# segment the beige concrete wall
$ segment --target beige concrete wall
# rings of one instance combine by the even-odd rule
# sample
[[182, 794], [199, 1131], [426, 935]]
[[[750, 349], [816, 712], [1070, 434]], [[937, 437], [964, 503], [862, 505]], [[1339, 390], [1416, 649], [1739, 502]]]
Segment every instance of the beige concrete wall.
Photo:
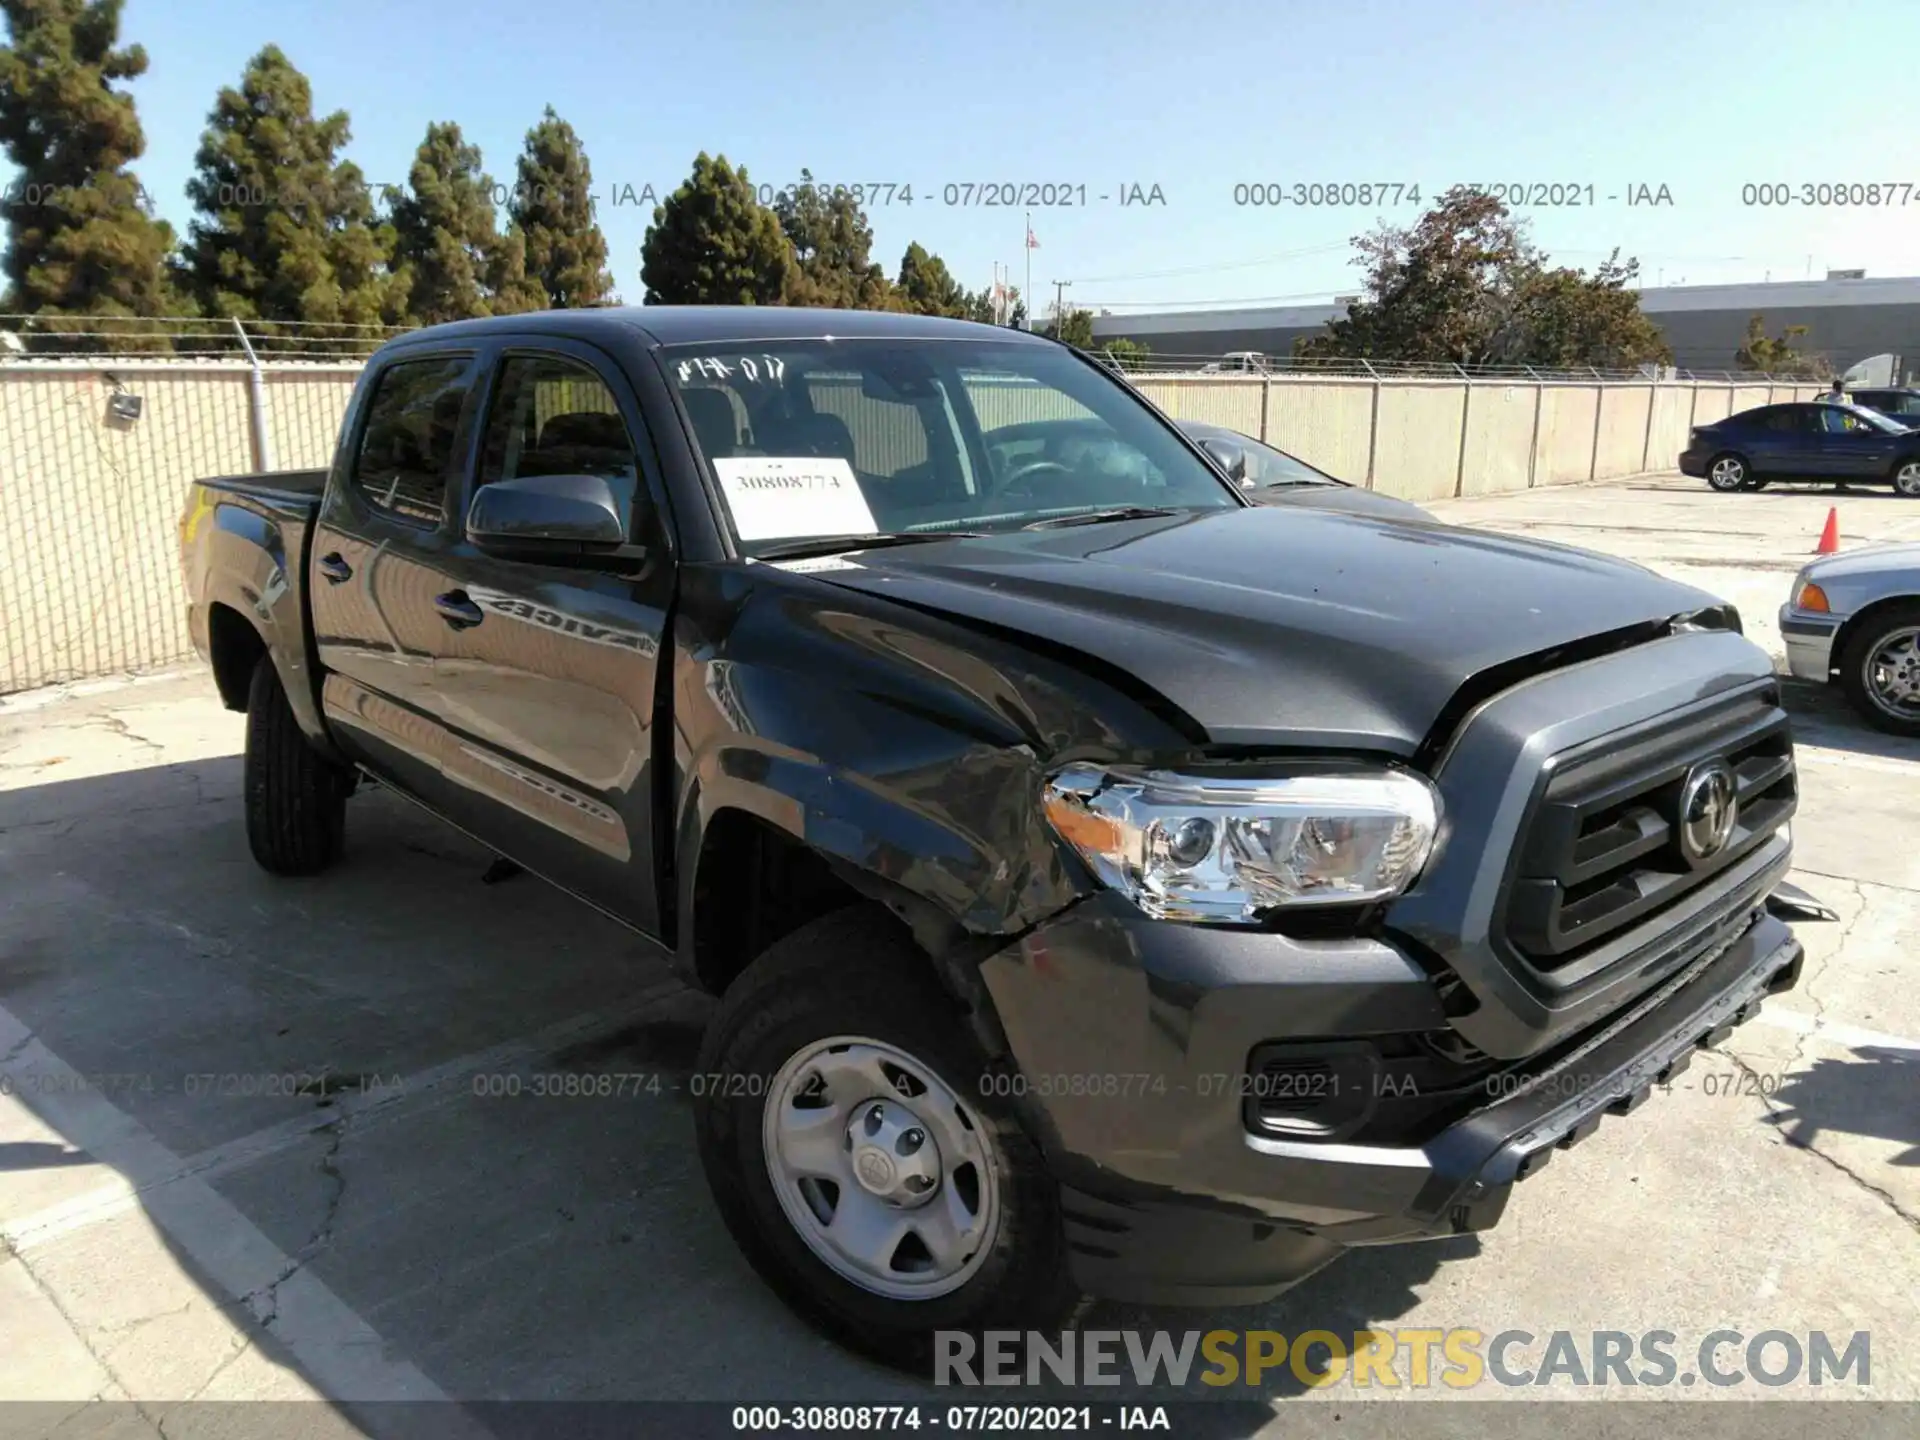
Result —
[[1496, 493], [1525, 489], [1529, 486], [1532, 438], [1538, 405], [1538, 387], [1531, 384], [1481, 383], [1472, 385], [1468, 402], [1465, 443], [1460, 470], [1460, 493], [1468, 495]]
[[1261, 434], [1263, 383], [1259, 378], [1195, 376], [1191, 377], [1157, 377], [1138, 381], [1138, 388], [1166, 413], [1177, 419], [1217, 424], [1257, 437]]
[[111, 371], [125, 392], [141, 399], [141, 415], [132, 422], [109, 418], [107, 406], [115, 387], [102, 372], [62, 371], [0, 375], [0, 691], [175, 662], [188, 656], [176, 526], [194, 477], [250, 470], [247, 375], [142, 371], [130, 365]]
[[1701, 384], [1696, 389], [1692, 420], [1692, 426], [1705, 425], [1727, 417], [1732, 411], [1731, 401], [1732, 387], [1718, 384]]
[[1773, 392], [1772, 387], [1764, 385], [1731, 386], [1730, 395], [1730, 413], [1736, 413], [1771, 403]]
[[1405, 383], [1381, 388], [1373, 469], [1373, 487], [1380, 492], [1416, 501], [1453, 496], [1459, 477], [1459, 459], [1466, 385], [1459, 384]]
[[1269, 442], [1337, 478], [1362, 486], [1368, 483], [1375, 383], [1364, 379], [1329, 378], [1314, 380], [1274, 380], [1268, 397], [1266, 438]]
[[1609, 385], [1600, 391], [1598, 416], [1599, 442], [1595, 452], [1595, 478], [1604, 479], [1639, 473], [1647, 467], [1643, 460], [1646, 454], [1650, 408], [1650, 386], [1629, 383]]
[[314, 469], [330, 464], [358, 372], [329, 372], [315, 375], [295, 374], [269, 374], [265, 379], [266, 402], [274, 468], [283, 469]]
[[[0, 692], [180, 661], [189, 656], [177, 554], [177, 522], [194, 478], [252, 470], [250, 374], [244, 365], [194, 365], [131, 359], [70, 368], [0, 364]], [[1818, 395], [1822, 386], [1596, 385], [1191, 375], [1141, 378], [1141, 388], [1172, 414], [1266, 436], [1271, 442], [1340, 478], [1417, 500], [1583, 481], [1597, 468], [1602, 477], [1672, 467], [1691, 426], [1722, 418], [1733, 408]], [[317, 468], [332, 453], [356, 375], [343, 367], [288, 366], [265, 375], [267, 433], [277, 468]], [[1059, 405], [1011, 390], [979, 397], [983, 418], [993, 425], [1064, 417]], [[107, 406], [116, 384], [143, 401], [139, 420], [110, 418]]]
[[1666, 469], [1676, 466], [1679, 453], [1686, 448], [1693, 423], [1692, 415], [1694, 386], [1662, 383], [1654, 388], [1652, 402], [1653, 414], [1646, 460], [1649, 469]]
[[1546, 385], [1541, 388], [1541, 413], [1534, 456], [1533, 485], [1538, 486], [1583, 482], [1591, 478], [1600, 387], [1591, 385]]

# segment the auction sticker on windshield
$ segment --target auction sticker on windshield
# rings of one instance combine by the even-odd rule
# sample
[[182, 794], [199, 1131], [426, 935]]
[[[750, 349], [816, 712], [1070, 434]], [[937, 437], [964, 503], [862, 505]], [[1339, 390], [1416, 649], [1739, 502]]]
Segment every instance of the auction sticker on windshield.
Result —
[[838, 457], [727, 457], [712, 460], [740, 540], [878, 533], [878, 527], [849, 462]]

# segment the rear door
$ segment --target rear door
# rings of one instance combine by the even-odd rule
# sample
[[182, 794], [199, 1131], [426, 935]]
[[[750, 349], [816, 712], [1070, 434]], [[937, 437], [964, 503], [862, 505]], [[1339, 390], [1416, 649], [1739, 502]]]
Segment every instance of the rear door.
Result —
[[430, 602], [436, 717], [445, 728], [443, 771], [460, 821], [483, 840], [632, 924], [657, 932], [659, 913], [653, 866], [654, 719], [660, 674], [659, 652], [674, 591], [675, 569], [658, 466], [638, 402], [616, 364], [593, 346], [559, 339], [510, 343], [497, 355], [460, 510], [481, 485], [537, 474], [595, 474], [609, 479], [630, 513], [629, 537], [646, 555], [618, 572], [493, 557], [469, 542], [458, 525], [435, 546]]
[[353, 406], [312, 540], [308, 588], [317, 653], [323, 672], [322, 705], [338, 742], [353, 757], [431, 803], [441, 803], [443, 736], [430, 718], [435, 710], [434, 642], [439, 637], [430, 607], [435, 588], [427, 561], [444, 539], [449, 520], [447, 486], [471, 442], [481, 363], [473, 347], [428, 350], [409, 347], [375, 364]]
[[1735, 419], [1738, 426], [1737, 442], [1748, 454], [1756, 473], [1767, 475], [1802, 475], [1811, 473], [1818, 463], [1816, 419], [1813, 406], [1777, 405], [1758, 409]]

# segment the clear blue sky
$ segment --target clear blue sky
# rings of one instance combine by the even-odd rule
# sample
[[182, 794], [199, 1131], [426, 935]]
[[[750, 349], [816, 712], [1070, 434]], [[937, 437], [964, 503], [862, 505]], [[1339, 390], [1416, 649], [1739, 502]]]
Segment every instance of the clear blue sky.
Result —
[[[910, 239], [939, 252], [968, 287], [984, 285], [996, 260], [1024, 278], [1022, 210], [944, 205], [947, 184], [1043, 181], [1087, 190], [1088, 208], [1033, 210], [1032, 285], [1044, 304], [1064, 279], [1071, 302], [1107, 306], [1324, 297], [1356, 287], [1346, 240], [1386, 213], [1410, 222], [1419, 210], [1235, 206], [1237, 182], [1417, 182], [1428, 199], [1456, 181], [1594, 186], [1596, 207], [1533, 209], [1534, 237], [1565, 262], [1589, 266], [1615, 245], [1641, 258], [1647, 284], [1796, 278], [1848, 265], [1879, 275], [1920, 273], [1920, 9], [1912, 0], [1710, 3], [1699, 0], [1406, 0], [1001, 3], [619, 3], [615, 0], [127, 0], [122, 37], [147, 47], [151, 69], [133, 88], [149, 142], [138, 173], [176, 229], [191, 219], [182, 190], [212, 97], [264, 43], [279, 43], [313, 81], [317, 109], [351, 112], [351, 156], [373, 180], [401, 180], [429, 121], [456, 120], [506, 184], [526, 129], [551, 102], [585, 139], [620, 293], [639, 300], [639, 248], [651, 210], [607, 203], [615, 186], [670, 191], [702, 148], [748, 165], [753, 180], [784, 184], [809, 165], [820, 181], [908, 183], [915, 203], [870, 207], [878, 257], [891, 273]], [[1745, 182], [1897, 182], [1913, 189], [1906, 208], [1755, 208], [1741, 204]], [[1671, 206], [1628, 207], [1629, 188], [1668, 186]], [[1159, 185], [1165, 205], [1121, 207], [1118, 194]]]

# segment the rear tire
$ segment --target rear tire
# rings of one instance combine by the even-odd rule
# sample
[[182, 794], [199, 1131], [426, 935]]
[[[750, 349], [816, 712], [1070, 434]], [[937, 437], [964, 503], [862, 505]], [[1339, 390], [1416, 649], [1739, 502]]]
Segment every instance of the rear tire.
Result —
[[1896, 465], [1892, 479], [1893, 488], [1896, 494], [1908, 499], [1920, 499], [1920, 457], [1914, 457], [1901, 461]]
[[270, 873], [291, 876], [316, 874], [331, 865], [341, 853], [344, 839], [345, 803], [352, 788], [352, 773], [326, 759], [309, 742], [299, 728], [271, 658], [263, 655], [256, 665], [249, 687], [244, 772], [244, 801], [248, 842], [255, 861]]
[[1890, 734], [1920, 737], [1920, 600], [1895, 605], [1880, 612], [1848, 638], [1839, 660], [1841, 687], [1854, 708], [1869, 724]]
[[1706, 478], [1711, 488], [1722, 493], [1732, 493], [1747, 487], [1752, 474], [1751, 469], [1744, 457], [1730, 452], [1724, 452], [1713, 457], [1708, 463]]
[[[834, 1339], [891, 1365], [930, 1375], [935, 1331], [1054, 1330], [1069, 1322], [1081, 1298], [1069, 1274], [1057, 1185], [1006, 1097], [993, 1095], [989, 1061], [975, 1042], [961, 1007], [935, 980], [925, 957], [891, 914], [856, 905], [814, 921], [770, 946], [730, 987], [709, 1024], [696, 1068], [695, 1116], [703, 1168], [724, 1222], [754, 1269], [791, 1308]], [[933, 1163], [892, 1200], [879, 1194], [850, 1137], [882, 1110], [902, 1140], [903, 1170], [931, 1133]], [[907, 1233], [870, 1246], [882, 1262], [866, 1282], [832, 1237], [847, 1205], [847, 1235]], [[965, 1261], [941, 1265], [942, 1237], [921, 1242], [922, 1226], [939, 1227], [956, 1203], [979, 1219], [976, 1233], [949, 1252]], [[811, 1115], [820, 1115], [818, 1133], [840, 1138], [824, 1152], [787, 1152], [786, 1133], [804, 1134]], [[864, 1054], [890, 1064], [893, 1092], [862, 1083], [852, 1059]], [[824, 1164], [836, 1172], [824, 1184], [811, 1178]], [[883, 1052], [907, 1061], [893, 1067]]]

